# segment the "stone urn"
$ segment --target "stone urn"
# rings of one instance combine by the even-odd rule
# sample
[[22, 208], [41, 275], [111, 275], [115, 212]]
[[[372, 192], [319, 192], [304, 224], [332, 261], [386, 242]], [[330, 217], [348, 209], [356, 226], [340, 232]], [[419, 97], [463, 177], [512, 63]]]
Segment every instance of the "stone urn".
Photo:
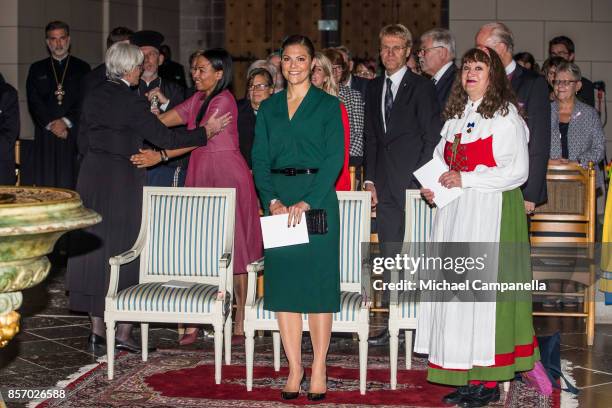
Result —
[[5, 346], [19, 331], [19, 315], [16, 310], [22, 305], [22, 290], [29, 288], [41, 282], [47, 277], [51, 265], [46, 255], [52, 251], [57, 240], [67, 231], [88, 227], [101, 221], [101, 216], [89, 209], [84, 208], [78, 194], [73, 191], [54, 188], [0, 186], [0, 348]]

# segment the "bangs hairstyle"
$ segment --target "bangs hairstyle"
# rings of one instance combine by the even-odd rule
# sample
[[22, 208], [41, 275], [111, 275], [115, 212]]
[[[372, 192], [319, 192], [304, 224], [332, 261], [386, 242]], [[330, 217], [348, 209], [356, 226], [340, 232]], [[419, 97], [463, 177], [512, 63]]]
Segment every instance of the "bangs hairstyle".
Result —
[[322, 51], [323, 55], [328, 58], [332, 65], [336, 65], [341, 66], [342, 74], [340, 79], [343, 83], [347, 80], [350, 73], [348, 70], [348, 67], [341, 53], [338, 49], [328, 48]]
[[502, 116], [506, 116], [509, 111], [509, 104], [514, 104], [516, 108], [520, 111], [518, 103], [505, 72], [504, 66], [498, 55], [493, 49], [486, 47], [487, 52], [477, 48], [473, 48], [467, 51], [463, 56], [446, 106], [443, 113], [443, 119], [446, 120], [456, 118], [460, 118], [463, 114], [465, 106], [468, 101], [468, 95], [462, 85], [461, 79], [464, 65], [468, 63], [481, 62], [489, 67], [489, 83], [477, 112], [487, 119], [492, 118], [498, 110]]
[[379, 40], [386, 36], [393, 36], [401, 38], [405, 41], [405, 46], [411, 48], [413, 43], [412, 35], [409, 29], [405, 26], [401, 24], [389, 24], [381, 29], [379, 33]]
[[271, 74], [270, 71], [265, 68], [254, 68], [248, 72], [247, 81], [247, 89], [252, 86], [253, 82], [255, 78], [256, 77], [260, 75], [264, 77], [267, 85], [271, 87], [273, 87], [273, 79]]
[[200, 126], [199, 125], [206, 112], [206, 110], [211, 100], [221, 92], [230, 86], [233, 74], [232, 61], [231, 55], [224, 49], [220, 48], [216, 48], [194, 53], [192, 63], [199, 57], [203, 57], [207, 59], [215, 72], [223, 71], [222, 77], [220, 78], [212, 92], [207, 96], [196, 117], [196, 126]]

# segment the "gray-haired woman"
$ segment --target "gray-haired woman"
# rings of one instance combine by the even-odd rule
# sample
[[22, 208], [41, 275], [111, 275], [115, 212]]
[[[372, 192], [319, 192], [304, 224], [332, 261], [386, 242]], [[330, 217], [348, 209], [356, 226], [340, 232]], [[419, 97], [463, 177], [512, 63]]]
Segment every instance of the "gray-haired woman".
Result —
[[[69, 260], [67, 284], [69, 292], [69, 307], [73, 310], [88, 313], [92, 322], [89, 346], [105, 345], [104, 304], [110, 276], [109, 258], [130, 249], [137, 237], [140, 227], [143, 184], [146, 170], [135, 167], [129, 158], [141, 149], [145, 139], [162, 148], [196, 147], [206, 144], [207, 139], [219, 132], [230, 120], [228, 115], [210, 119], [203, 127], [191, 131], [167, 129], [150, 110], [150, 105], [146, 99], [131, 91], [130, 86], [138, 84], [142, 68], [143, 54], [137, 46], [118, 42], [109, 48], [105, 59], [108, 81], [91, 91], [84, 100], [81, 117], [81, 132], [86, 143], [81, 145], [81, 152], [85, 154], [78, 178], [77, 189], [85, 206], [101, 214], [103, 222], [86, 230], [85, 237], [80, 240], [80, 254]], [[120, 324], [117, 331], [116, 348], [138, 353], [140, 349], [131, 336], [131, 324]], [[119, 282], [119, 290], [138, 283], [138, 262], [133, 262], [122, 269]]]
[[[599, 165], [604, 158], [605, 140], [601, 122], [595, 109], [577, 99], [576, 95], [580, 90], [582, 85], [580, 68], [575, 64], [570, 62], [563, 62], [557, 66], [553, 82], [554, 99], [551, 105], [551, 146], [549, 163], [556, 164], [573, 162], [587, 168], [590, 161], [595, 165], [598, 194], [603, 194], [604, 175], [602, 169]], [[567, 296], [561, 299], [548, 298], [542, 305], [547, 308], [553, 308], [558, 306], [562, 303], [565, 308], [575, 308], [577, 304], [577, 298]], [[575, 283], [566, 283], [563, 292], [568, 293], [575, 292]], [[561, 283], [551, 283], [548, 288], [553, 292], [559, 292]]]

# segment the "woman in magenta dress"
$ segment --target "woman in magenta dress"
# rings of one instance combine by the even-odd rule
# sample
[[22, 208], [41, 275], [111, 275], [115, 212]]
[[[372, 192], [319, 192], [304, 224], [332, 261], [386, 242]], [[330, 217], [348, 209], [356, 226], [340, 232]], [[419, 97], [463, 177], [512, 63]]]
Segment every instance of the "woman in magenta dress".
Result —
[[[197, 91], [193, 96], [171, 110], [159, 116], [160, 120], [168, 127], [186, 125], [188, 129], [193, 129], [213, 116], [220, 116], [229, 112], [232, 117], [231, 123], [205, 146], [192, 151], [188, 167], [185, 187], [212, 187], [236, 189], [236, 209], [234, 251], [234, 290], [237, 308], [235, 318], [234, 334], [243, 336], [244, 309], [247, 285], [246, 265], [262, 257], [263, 246], [259, 218], [259, 204], [250, 170], [239, 149], [237, 122], [237, 107], [234, 97], [227, 89], [232, 77], [232, 58], [224, 49], [212, 49], [196, 53], [192, 63], [191, 72]], [[194, 327], [187, 329], [180, 341], [181, 345], [192, 344], [197, 338], [198, 329]], [[156, 153], [160, 157], [173, 157], [186, 153], [190, 149], [177, 149]]]

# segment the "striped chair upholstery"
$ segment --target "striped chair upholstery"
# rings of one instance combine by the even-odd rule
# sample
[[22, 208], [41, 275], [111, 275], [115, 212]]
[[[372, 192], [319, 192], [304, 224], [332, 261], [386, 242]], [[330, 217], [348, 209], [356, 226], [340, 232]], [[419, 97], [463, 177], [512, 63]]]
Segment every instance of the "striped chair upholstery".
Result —
[[364, 239], [361, 235], [364, 220], [361, 215], [363, 210], [363, 201], [359, 200], [339, 200], [340, 224], [340, 274], [342, 283], [361, 283], [361, 246]]
[[[419, 304], [419, 293], [414, 291], [404, 291], [392, 293], [389, 309], [389, 331], [391, 336], [390, 341], [391, 389], [396, 389], [397, 379], [398, 335], [400, 330], [404, 330], [406, 338], [406, 369], [411, 369], [412, 347], [412, 330], [416, 329]], [[409, 256], [419, 256], [427, 251], [426, 245], [429, 241], [436, 209], [431, 207], [422, 199], [419, 190], [406, 190], [405, 225], [405, 231], [404, 242], [410, 244], [405, 247], [409, 250]], [[399, 271], [399, 280], [412, 278], [403, 274], [409, 274], [409, 271]]]
[[203, 284], [196, 284], [189, 288], [176, 288], [164, 287], [162, 282], [150, 282], [133, 286], [119, 292], [116, 300], [117, 310], [125, 311], [161, 312], [184, 313], [199, 313], [210, 314], [217, 296], [218, 286]]
[[[142, 355], [143, 361], [147, 361], [148, 327], [150, 322], [181, 323], [192, 325], [212, 325], [214, 335], [215, 383], [220, 385], [223, 351], [225, 347], [225, 363], [230, 364], [232, 319], [230, 311], [233, 294], [233, 265], [232, 260], [235, 220], [235, 188], [188, 188], [147, 186], [143, 188], [142, 219], [140, 232], [132, 248], [109, 259], [110, 269], [110, 279], [108, 292], [106, 296], [104, 318], [106, 324], [108, 379], [114, 379], [114, 355], [115, 323], [120, 322], [137, 322], [141, 324]], [[119, 290], [119, 277], [121, 269], [125, 264], [139, 262], [139, 284]], [[170, 281], [188, 282], [188, 287], [164, 287]]]
[[148, 241], [146, 250], [147, 258], [146, 274], [151, 275], [160, 275], [179, 278], [183, 276], [203, 276], [216, 277], [219, 273], [219, 260], [223, 254], [223, 247], [225, 240], [225, 225], [221, 222], [211, 222], [211, 220], [223, 220], [228, 200], [222, 196], [189, 196], [173, 197], [166, 195], [152, 195], [149, 202], [149, 212], [150, 216], [147, 228]]

